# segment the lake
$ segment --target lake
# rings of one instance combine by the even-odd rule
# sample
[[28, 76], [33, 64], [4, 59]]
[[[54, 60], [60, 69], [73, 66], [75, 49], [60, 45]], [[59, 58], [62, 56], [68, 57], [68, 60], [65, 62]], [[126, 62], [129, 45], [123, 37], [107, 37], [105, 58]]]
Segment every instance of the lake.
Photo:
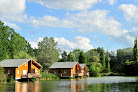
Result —
[[108, 76], [110, 77], [92, 77], [85, 79], [79, 79], [81, 80], [75, 79], [71, 79], [53, 80], [45, 80], [38, 82], [39, 81], [33, 82], [28, 82], [30, 83], [25, 82], [7, 83], [0, 84], [0, 92], [138, 92], [138, 77], [131, 77], [113, 76], [114, 77]]

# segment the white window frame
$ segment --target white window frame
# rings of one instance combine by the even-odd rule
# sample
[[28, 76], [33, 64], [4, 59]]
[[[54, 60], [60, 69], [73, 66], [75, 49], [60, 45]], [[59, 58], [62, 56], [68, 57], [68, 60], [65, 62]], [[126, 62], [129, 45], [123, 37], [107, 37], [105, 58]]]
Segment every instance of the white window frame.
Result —
[[19, 74], [19, 70], [17, 70], [17, 74]]
[[8, 74], [10, 74], [10, 68], [8, 71]]
[[56, 74], [56, 70], [54, 70], [54, 74]]
[[64, 71], [65, 75], [67, 72], [65, 69]]

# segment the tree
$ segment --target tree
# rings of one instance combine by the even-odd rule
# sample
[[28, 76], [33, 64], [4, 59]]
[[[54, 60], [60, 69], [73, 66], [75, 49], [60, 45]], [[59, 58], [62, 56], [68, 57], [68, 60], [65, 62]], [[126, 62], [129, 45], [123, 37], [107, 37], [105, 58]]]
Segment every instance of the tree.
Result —
[[98, 57], [96, 58], [100, 59], [100, 54], [94, 49], [92, 49], [86, 52], [87, 59], [87, 62], [93, 62], [92, 59], [93, 61], [93, 56]]
[[62, 62], [66, 62], [68, 57], [67, 52], [65, 51], [63, 51], [62, 56], [62, 61], [60, 62], [64, 61]]
[[53, 63], [58, 61], [59, 55], [59, 51], [60, 51], [57, 47], [57, 41], [56, 43], [53, 37], [47, 38], [49, 37], [46, 37], [42, 40], [44, 41], [39, 42], [38, 47], [38, 54], [35, 55], [37, 55], [36, 58], [37, 56], [37, 60], [44, 68], [44, 70], [50, 69], [49, 68]]
[[32, 48], [30, 43], [28, 41], [26, 47], [27, 52], [30, 56], [34, 57], [33, 48]]
[[137, 64], [138, 62], [138, 56], [137, 43], [137, 36], [134, 42], [134, 46], [133, 50], [134, 56], [134, 60]]
[[75, 56], [77, 62], [78, 60], [79, 62], [79, 56], [82, 50], [78, 49], [75, 49], [73, 52]]
[[0, 81], [3, 82], [4, 80], [2, 79], [6, 79], [6, 75], [4, 73], [4, 68], [0, 66]]
[[105, 59], [104, 50], [102, 46], [101, 56], [100, 54], [102, 60], [103, 68], [105, 72], [106, 66]]
[[92, 56], [91, 61], [92, 62], [97, 62], [97, 63], [101, 60], [96, 56]]
[[110, 72], [110, 63], [109, 54], [108, 49], [106, 54], [107, 60], [107, 67], [108, 65], [107, 69], [108, 67], [108, 72]]
[[4, 26], [4, 24], [1, 20], [0, 23], [0, 61], [6, 58], [6, 56], [8, 53], [9, 39], [8, 41], [9, 33], [9, 27], [8, 26]]
[[76, 61], [75, 55], [74, 55], [71, 51], [68, 55], [67, 61]]
[[82, 50], [79, 56], [79, 63], [83, 63], [87, 64], [87, 57], [83, 51]]

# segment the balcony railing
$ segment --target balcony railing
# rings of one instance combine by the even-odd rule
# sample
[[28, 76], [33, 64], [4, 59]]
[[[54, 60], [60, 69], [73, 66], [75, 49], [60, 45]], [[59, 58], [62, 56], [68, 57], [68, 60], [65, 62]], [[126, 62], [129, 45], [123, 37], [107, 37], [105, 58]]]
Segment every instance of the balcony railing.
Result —
[[29, 74], [25, 74], [21, 75], [21, 78], [41, 78], [42, 76], [38, 74], [32, 73], [27, 73]]

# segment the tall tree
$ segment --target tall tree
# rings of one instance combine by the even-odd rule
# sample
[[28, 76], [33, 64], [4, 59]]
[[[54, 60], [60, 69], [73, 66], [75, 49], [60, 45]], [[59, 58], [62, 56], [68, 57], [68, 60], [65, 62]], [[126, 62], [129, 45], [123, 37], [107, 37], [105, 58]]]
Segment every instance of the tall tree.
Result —
[[137, 64], [138, 62], [138, 56], [137, 43], [137, 38], [136, 36], [134, 43], [133, 54], [134, 52], [134, 60]]
[[4, 26], [4, 24], [1, 20], [0, 23], [0, 61], [6, 58], [6, 56], [8, 53], [9, 39], [8, 41], [9, 33], [9, 27], [8, 26]]
[[67, 61], [76, 61], [75, 55], [74, 55], [71, 51], [68, 55]]
[[104, 71], [106, 68], [105, 58], [104, 51], [103, 47], [102, 46], [101, 54], [100, 54], [102, 61]]
[[68, 56], [66, 51], [63, 51], [62, 56], [62, 61], [65, 62], [67, 61]]
[[75, 56], [77, 62], [78, 60], [79, 62], [79, 56], [81, 52], [81, 50], [79, 49], [75, 49], [73, 52]]
[[87, 64], [87, 57], [84, 52], [85, 51], [81, 51], [80, 55], [79, 56], [79, 63], [83, 63]]
[[31, 46], [32, 45], [28, 42], [27, 41], [26, 49], [28, 54], [33, 57], [34, 56], [33, 49]]
[[42, 40], [44, 41], [39, 42], [38, 47], [38, 54], [35, 55], [37, 55], [36, 58], [37, 56], [37, 61], [43, 66], [45, 70], [49, 69], [49, 68], [53, 63], [58, 61], [59, 55], [59, 51], [60, 51], [57, 47], [57, 41], [56, 43], [53, 37], [47, 38], [49, 37], [46, 37]]
[[107, 69], [108, 67], [108, 72], [110, 72], [110, 63], [109, 54], [108, 49], [106, 54], [107, 60], [107, 67], [108, 65]]

